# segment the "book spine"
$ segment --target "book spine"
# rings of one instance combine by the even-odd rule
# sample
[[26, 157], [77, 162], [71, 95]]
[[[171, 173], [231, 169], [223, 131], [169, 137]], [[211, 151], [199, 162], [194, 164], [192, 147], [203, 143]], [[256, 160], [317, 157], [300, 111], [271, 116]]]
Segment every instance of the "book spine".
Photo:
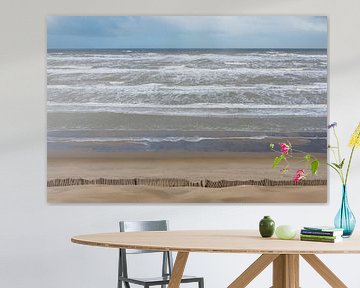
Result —
[[322, 231], [306, 230], [302, 229], [301, 232], [301, 234], [306, 235], [310, 235], [327, 236], [334, 236], [334, 232], [328, 231]]
[[306, 241], [321, 242], [331, 243], [335, 243], [335, 239], [329, 239], [321, 238], [317, 238], [301, 237], [301, 239], [300, 237], [301, 241]]
[[341, 237], [339, 236], [340, 237], [333, 236], [329, 236], [313, 235], [308, 235], [300, 234], [301, 237], [306, 238], [322, 239], [336, 239]]

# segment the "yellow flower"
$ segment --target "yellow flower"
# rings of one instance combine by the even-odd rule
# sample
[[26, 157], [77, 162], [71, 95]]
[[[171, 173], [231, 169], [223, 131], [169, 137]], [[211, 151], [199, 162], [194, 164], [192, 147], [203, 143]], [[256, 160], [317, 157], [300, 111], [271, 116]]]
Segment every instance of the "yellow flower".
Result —
[[360, 121], [356, 129], [352, 135], [349, 143], [349, 146], [354, 147], [352, 146], [359, 147], [360, 147]]

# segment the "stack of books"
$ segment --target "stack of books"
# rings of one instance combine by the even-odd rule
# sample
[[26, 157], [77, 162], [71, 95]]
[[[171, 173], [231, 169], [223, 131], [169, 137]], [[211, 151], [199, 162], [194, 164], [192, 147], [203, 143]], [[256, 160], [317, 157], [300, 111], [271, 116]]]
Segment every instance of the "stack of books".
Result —
[[343, 229], [339, 228], [329, 227], [304, 227], [301, 231], [300, 235], [300, 239], [303, 241], [310, 241], [321, 242], [336, 243], [342, 241]]

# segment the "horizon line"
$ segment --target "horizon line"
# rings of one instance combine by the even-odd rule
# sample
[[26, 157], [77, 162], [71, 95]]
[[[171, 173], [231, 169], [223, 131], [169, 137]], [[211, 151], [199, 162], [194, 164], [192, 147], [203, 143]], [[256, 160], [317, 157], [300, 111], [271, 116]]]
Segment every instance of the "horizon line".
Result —
[[284, 49], [293, 50], [326, 50], [329, 48], [325, 47], [326, 48], [322, 47], [314, 48], [315, 47], [308, 48], [304, 48], [298, 47], [300, 48], [278, 47], [277, 48], [271, 47], [262, 48], [264, 47], [258, 48], [253, 47], [249, 48], [173, 48], [175, 47], [167, 48], [153, 48], [147, 47], [139, 48], [141, 47], [133, 48], [118, 48], [102, 47], [104, 48], [99, 47], [85, 48], [81, 47], [81, 48], [77, 47], [77, 48], [73, 47], [73, 48], [69, 47], [63, 48], [64, 47], [59, 47], [57, 48], [47, 48], [47, 50], [251, 50], [249, 49], [256, 50], [254, 49], [261, 50], [269, 49], [278, 50]]

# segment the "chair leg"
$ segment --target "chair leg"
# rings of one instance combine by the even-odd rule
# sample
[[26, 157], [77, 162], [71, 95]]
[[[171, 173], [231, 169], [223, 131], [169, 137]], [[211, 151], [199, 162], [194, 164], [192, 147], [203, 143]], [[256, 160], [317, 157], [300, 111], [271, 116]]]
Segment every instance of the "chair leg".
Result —
[[198, 287], [200, 288], [204, 288], [204, 279], [200, 279], [198, 283]]
[[120, 249], [119, 248], [119, 253], [118, 268], [118, 283], [117, 288], [122, 288], [122, 280], [119, 279], [119, 277], [123, 275], [122, 268], [122, 254]]

